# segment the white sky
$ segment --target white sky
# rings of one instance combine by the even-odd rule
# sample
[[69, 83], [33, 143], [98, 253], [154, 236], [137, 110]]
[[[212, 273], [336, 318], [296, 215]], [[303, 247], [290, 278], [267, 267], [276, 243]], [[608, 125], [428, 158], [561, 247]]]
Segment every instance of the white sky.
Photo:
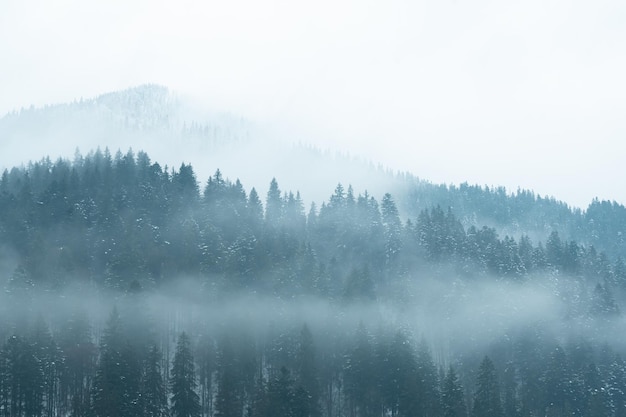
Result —
[[0, 114], [23, 107], [64, 102], [151, 82], [197, 97], [212, 108], [232, 111], [294, 133], [294, 138], [361, 154], [435, 182], [462, 182], [530, 188], [584, 208], [594, 196], [626, 203], [626, 39], [626, 1], [529, 0], [519, 1], [407, 0], [318, 0], [314, 1], [282, 0], [174, 1], [152, 0], [0, 0]]

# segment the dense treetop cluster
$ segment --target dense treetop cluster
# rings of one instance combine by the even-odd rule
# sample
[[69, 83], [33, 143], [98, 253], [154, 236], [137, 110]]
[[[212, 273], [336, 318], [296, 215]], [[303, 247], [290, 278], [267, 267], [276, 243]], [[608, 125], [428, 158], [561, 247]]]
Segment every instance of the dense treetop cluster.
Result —
[[[434, 416], [510, 417], [553, 416], [625, 416], [626, 366], [622, 359], [624, 345], [587, 337], [618, 328], [626, 292], [626, 268], [619, 249], [624, 208], [614, 203], [594, 202], [584, 213], [522, 191], [510, 196], [500, 189], [427, 186], [423, 181], [396, 197], [388, 193], [379, 198], [338, 184], [327, 201], [305, 208], [301, 194], [281, 190], [275, 178], [264, 195], [225, 178], [219, 170], [201, 187], [190, 164], [173, 169], [152, 162], [146, 153], [95, 151], [71, 161], [46, 159], [4, 172], [0, 179], [0, 283], [4, 289], [0, 307], [0, 416], [285, 416], [289, 417]], [[472, 290], [486, 283], [505, 283], [516, 289], [540, 285], [564, 303], [562, 331], [555, 331], [548, 322], [511, 322], [501, 334], [487, 328], [488, 338], [450, 332], [445, 340], [428, 340], [413, 329], [389, 318], [345, 327], [346, 316], [356, 311], [378, 311], [375, 306], [387, 304], [412, 313], [417, 292], [428, 292], [435, 281], [445, 290], [440, 304], [461, 304]], [[281, 320], [268, 319], [250, 306], [240, 307], [247, 320], [219, 319], [207, 313], [194, 315], [159, 298], [160, 320], [147, 300], [155, 294], [163, 295], [185, 279], [203, 289], [196, 297], [220, 310], [240, 297], [260, 296], [275, 302], [321, 300], [334, 308], [324, 324], [287, 312]], [[119, 303], [104, 324], [82, 312], [44, 311], [46, 318], [32, 319], [33, 304], [43, 293], [59, 301], [78, 287]], [[450, 316], [437, 316], [418, 319], [424, 327], [451, 327]], [[617, 242], [615, 251], [604, 251], [595, 241]], [[541, 239], [536, 230], [555, 224]], [[491, 218], [491, 227], [478, 223]]]
[[[436, 276], [452, 264], [456, 275], [466, 279], [483, 276], [522, 281], [534, 273], [565, 274], [602, 294], [608, 304], [601, 309], [615, 311], [612, 293], [626, 289], [626, 269], [622, 257], [609, 257], [591, 245], [565, 240], [555, 228], [544, 242], [533, 242], [528, 235], [500, 237], [496, 228], [465, 223], [466, 213], [455, 214], [454, 209], [433, 205], [423, 209], [414, 217], [401, 217], [393, 196], [385, 194], [380, 201], [366, 192], [356, 195], [352, 188], [338, 185], [326, 203], [305, 209], [299, 193], [281, 191], [276, 180], [272, 180], [264, 198], [253, 188], [247, 193], [240, 182], [226, 179], [219, 170], [200, 188], [191, 165], [182, 164], [179, 169], [169, 169], [151, 161], [146, 153], [96, 151], [84, 156], [77, 153], [73, 161], [46, 159], [3, 173], [0, 182], [0, 245], [4, 278], [7, 291], [21, 291], [36, 288], [62, 288], [69, 282], [77, 281], [108, 289], [153, 288], [182, 276], [195, 277], [217, 291], [251, 291], [290, 297], [301, 294], [339, 299], [372, 299], [399, 295], [422, 275]], [[489, 193], [474, 191], [482, 199]], [[590, 207], [591, 215], [601, 208]], [[473, 190], [461, 187], [462, 194]]]

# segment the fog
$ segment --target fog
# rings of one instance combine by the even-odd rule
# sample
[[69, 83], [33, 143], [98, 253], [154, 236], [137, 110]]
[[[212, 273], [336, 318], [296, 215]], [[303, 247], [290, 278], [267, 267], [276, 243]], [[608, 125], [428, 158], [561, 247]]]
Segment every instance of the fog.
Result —
[[270, 329], [281, 332], [291, 332], [306, 324], [317, 338], [320, 349], [335, 338], [347, 340], [361, 324], [371, 331], [390, 335], [399, 330], [407, 332], [415, 344], [422, 340], [426, 340], [436, 362], [442, 368], [465, 357], [489, 353], [495, 346], [518, 343], [530, 330], [536, 337], [541, 333], [541, 342], [550, 346], [559, 344], [564, 345], [573, 340], [587, 340], [597, 347], [607, 344], [621, 354], [626, 348], [626, 341], [621, 330], [625, 324], [623, 315], [608, 320], [604, 317], [591, 318], [585, 314], [592, 306], [586, 301], [578, 305], [580, 294], [592, 290], [566, 276], [534, 276], [524, 283], [498, 280], [494, 277], [485, 277], [469, 282], [447, 273], [443, 276], [422, 275], [413, 281], [403, 283], [401, 290], [405, 298], [390, 297], [383, 294], [375, 301], [350, 301], [303, 295], [286, 297], [243, 290], [226, 292], [216, 289], [214, 285], [195, 277], [176, 277], [171, 283], [157, 288], [124, 293], [104, 290], [79, 282], [67, 286], [61, 291], [22, 291], [6, 289], [0, 298], [1, 313], [0, 336], [4, 339], [11, 334], [26, 334], [39, 317], [44, 317], [54, 334], [64, 330], [72, 317], [80, 316], [90, 323], [97, 344], [113, 308], [119, 309], [123, 320], [131, 327], [140, 326], [149, 334], [155, 334], [173, 349], [174, 337], [184, 330], [198, 337], [205, 333], [215, 338], [238, 329], [259, 338], [265, 337]]
[[[224, 3], [117, 1], [88, 6], [76, 0], [57, 2], [7, 0], [0, 9], [0, 173], [0, 361], [4, 367], [0, 373], [0, 402], [6, 415], [20, 415], [28, 400], [5, 388], [24, 376], [15, 370], [35, 370], [24, 386], [51, 388], [30, 399], [50, 415], [116, 415], [117, 411], [100, 411], [104, 374], [120, 367], [137, 373], [111, 381], [134, 395], [127, 383], [147, 377], [148, 345], [154, 345], [156, 374], [168, 396], [176, 357], [188, 333], [199, 374], [190, 376], [202, 398], [202, 415], [227, 415], [219, 398], [227, 392], [228, 340], [233, 338], [240, 383], [237, 414], [256, 415], [281, 380], [292, 398], [315, 398], [308, 416], [436, 415], [415, 410], [431, 398], [444, 404], [444, 378], [457, 368], [466, 411], [480, 403], [480, 359], [494, 358], [507, 415], [555, 415], [551, 371], [565, 369], [562, 415], [594, 415], [594, 400], [606, 394], [607, 411], [626, 407], [616, 369], [624, 372], [626, 279], [623, 206], [599, 203], [591, 217], [583, 211], [595, 197], [625, 203], [626, 177], [617, 175], [625, 164], [626, 6], [612, 1], [584, 3], [530, 1], [520, 5], [489, 2], [329, 2], [236, 1]], [[50, 351], [44, 356], [42, 322], [50, 329]], [[419, 404], [405, 405], [405, 388], [420, 396]], [[360, 398], [355, 381], [375, 381]], [[357, 373], [359, 353], [372, 377]], [[503, 186], [507, 189], [473, 189], [471, 184]], [[306, 348], [314, 370], [303, 370]], [[115, 334], [117, 312], [124, 331]], [[565, 347], [567, 359], [559, 362], [559, 347]], [[310, 329], [314, 348], [304, 346]], [[465, 184], [449, 189], [436, 184]]]
[[26, 110], [0, 118], [0, 135], [3, 139], [0, 166], [2, 170], [38, 161], [47, 155], [53, 162], [58, 158], [73, 160], [77, 151], [84, 154], [97, 149], [126, 153], [129, 149], [147, 152], [155, 163], [177, 169], [183, 163], [192, 165], [201, 186], [219, 169], [224, 176], [233, 180], [240, 179], [248, 189], [254, 187], [263, 194], [267, 189], [272, 178], [276, 178], [285, 190], [300, 191], [305, 198], [306, 208], [313, 202], [320, 205], [338, 183], [349, 184], [379, 196], [395, 186], [394, 171], [354, 153], [342, 153], [331, 147], [315, 147], [303, 137], [286, 135], [278, 128], [224, 111], [211, 111], [204, 105], [187, 96], [159, 85], [146, 85], [69, 103]]
[[86, 6], [74, 0], [66, 0], [61, 7], [35, 0], [27, 2], [4, 1], [0, 10], [0, 37], [0, 55], [5, 63], [0, 70], [0, 114], [23, 108], [69, 102], [146, 83], [158, 83], [196, 100], [213, 111], [227, 111], [270, 127], [284, 139], [353, 154], [395, 169], [406, 170], [435, 182], [503, 185], [510, 189], [529, 188], [583, 208], [595, 197], [623, 202], [624, 181], [614, 175], [623, 165], [624, 108], [625, 82], [623, 4], [612, 1], [574, 4], [565, 1], [545, 2], [535, 1], [507, 5], [490, 2], [408, 2], [401, 0], [379, 3], [317, 1], [314, 5], [242, 1], [208, 4], [136, 1], [131, 5], [121, 2]]

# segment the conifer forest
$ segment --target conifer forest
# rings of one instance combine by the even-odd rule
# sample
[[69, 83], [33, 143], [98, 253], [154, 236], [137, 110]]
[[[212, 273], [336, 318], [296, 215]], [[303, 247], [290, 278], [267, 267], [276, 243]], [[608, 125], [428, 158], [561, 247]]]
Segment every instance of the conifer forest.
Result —
[[621, 417], [626, 416], [626, 343], [623, 311], [626, 307], [626, 208], [616, 203], [594, 200], [586, 210], [573, 209], [558, 201], [521, 190], [511, 194], [501, 189], [475, 186], [439, 186], [405, 176], [397, 179], [402, 186], [377, 195], [339, 183], [324, 201], [310, 201], [296, 190], [281, 189], [279, 177], [271, 180], [264, 189], [249, 188], [218, 170], [201, 184], [190, 163], [174, 168], [158, 164], [146, 152], [94, 150], [70, 159], [44, 159], [3, 171], [0, 183], [0, 415], [4, 417], [132, 417], [137, 416], [214, 417]]

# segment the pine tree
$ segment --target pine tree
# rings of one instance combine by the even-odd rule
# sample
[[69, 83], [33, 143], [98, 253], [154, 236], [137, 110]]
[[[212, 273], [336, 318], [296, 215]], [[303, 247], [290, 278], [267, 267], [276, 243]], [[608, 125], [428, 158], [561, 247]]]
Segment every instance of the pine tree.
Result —
[[472, 411], [472, 417], [502, 417], [503, 413], [500, 395], [500, 390], [496, 371], [493, 363], [489, 357], [485, 356], [479, 368], [477, 379], [477, 384], [476, 391], [474, 395], [474, 403]]
[[142, 385], [142, 400], [143, 412], [145, 416], [156, 417], [164, 417], [168, 415], [167, 404], [167, 399], [161, 371], [161, 355], [156, 345], [152, 345], [145, 360]]
[[196, 391], [197, 386], [194, 361], [191, 351], [189, 338], [184, 331], [179, 337], [172, 367], [170, 378], [172, 407], [171, 412], [173, 417], [200, 417], [201, 409], [198, 395]]
[[225, 336], [221, 341], [220, 352], [218, 360], [218, 375], [217, 379], [218, 385], [218, 389], [215, 402], [216, 413], [216, 417], [239, 417], [241, 414], [241, 401], [238, 383], [237, 363], [232, 343], [229, 337]]
[[59, 375], [57, 367], [57, 363], [61, 363], [61, 354], [48, 329], [47, 325], [41, 316], [39, 316], [35, 325], [33, 337], [33, 349], [35, 354], [39, 361], [42, 375], [42, 400], [44, 404], [43, 415], [50, 417], [55, 416], [57, 396], [55, 395], [58, 387]]
[[313, 337], [306, 323], [302, 328], [300, 334], [300, 341], [297, 354], [297, 372], [296, 374], [297, 394], [296, 404], [300, 406], [299, 411], [306, 410], [306, 417], [310, 416], [314, 417], [320, 415], [319, 400], [319, 384], [317, 372], [316, 353]]
[[122, 413], [124, 398], [123, 388], [121, 382], [124, 376], [122, 366], [123, 361], [121, 352], [123, 344], [122, 338], [121, 320], [116, 308], [114, 309], [109, 318], [101, 342], [101, 352], [92, 392], [92, 412], [95, 417], [122, 417]]
[[419, 404], [419, 415], [424, 416], [435, 416], [441, 414], [441, 396], [440, 387], [437, 369], [433, 361], [426, 341], [422, 340], [418, 349], [416, 357], [416, 361], [418, 377], [418, 392], [416, 393]]
[[126, 341], [120, 353], [122, 377], [119, 382], [122, 392], [121, 415], [125, 417], [140, 417], [143, 411], [141, 402], [142, 396], [140, 391], [141, 377], [142, 372], [137, 353], [133, 345]]
[[263, 220], [263, 206], [259, 196], [255, 188], [253, 187], [250, 192], [248, 197], [247, 208], [248, 223], [250, 226], [253, 232], [257, 233], [259, 230]]
[[94, 369], [96, 369], [97, 349], [91, 338], [91, 329], [84, 315], [75, 313], [62, 329], [59, 340], [59, 344], [64, 357], [59, 364], [60, 381], [59, 388], [60, 392], [59, 405], [60, 414], [69, 414], [75, 417], [85, 417], [88, 413], [90, 406], [90, 393], [92, 386]]
[[213, 413], [212, 393], [213, 385], [213, 376], [216, 365], [216, 353], [213, 339], [209, 336], [205, 334], [201, 336], [198, 346], [196, 358], [197, 358], [200, 390], [200, 396], [202, 411], [202, 415], [212, 415]]
[[566, 356], [564, 350], [558, 345], [552, 353], [546, 369], [545, 376], [546, 407], [547, 415], [552, 416], [557, 416], [566, 415], [571, 408], [569, 399], [571, 391], [571, 387], [572, 379]]
[[5, 415], [31, 417], [40, 416], [43, 408], [42, 400], [43, 374], [34, 347], [26, 340], [20, 336], [12, 335], [6, 342], [0, 355], [2, 384], [0, 391], [0, 404], [4, 409]]
[[386, 193], [383, 198], [381, 206], [382, 220], [385, 236], [385, 249], [386, 263], [389, 264], [397, 257], [401, 248], [401, 237], [402, 227], [397, 208], [390, 193]]
[[442, 399], [443, 417], [467, 417], [467, 412], [463, 389], [458, 379], [458, 377], [452, 365], [450, 365], [449, 369], [443, 381], [442, 388]]
[[279, 222], [282, 218], [283, 214], [283, 202], [278, 184], [275, 178], [273, 178], [270, 184], [269, 190], [267, 194], [266, 204], [265, 219], [267, 224], [273, 227], [278, 226]]
[[374, 362], [374, 351], [363, 323], [360, 323], [356, 333], [356, 339], [352, 348], [346, 356], [346, 360], [344, 366], [344, 389], [349, 401], [348, 400], [349, 415], [356, 415], [366, 417], [375, 415], [376, 409], [373, 397], [376, 389]]

